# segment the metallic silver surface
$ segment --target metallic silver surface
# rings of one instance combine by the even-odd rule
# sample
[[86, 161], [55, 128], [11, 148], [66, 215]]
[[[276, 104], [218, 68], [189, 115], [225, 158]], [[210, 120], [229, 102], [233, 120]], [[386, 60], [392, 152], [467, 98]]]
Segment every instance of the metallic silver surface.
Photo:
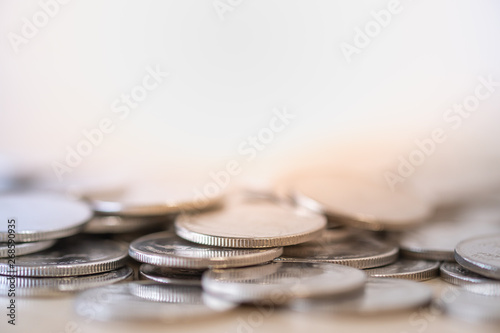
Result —
[[247, 266], [267, 262], [279, 256], [282, 252], [282, 248], [250, 249], [241, 249], [212, 247], [189, 242], [169, 232], [161, 232], [142, 237], [133, 241], [130, 245], [129, 252], [130, 256], [138, 261], [158, 266], [198, 269]]
[[465, 320], [473, 322], [483, 322], [500, 323], [500, 297], [482, 295], [470, 292], [462, 288], [455, 287], [453, 294], [454, 296], [450, 302], [450, 292], [445, 295], [443, 294], [441, 302], [444, 306], [445, 312], [449, 315], [457, 318], [461, 320]]
[[40, 277], [50, 277], [71, 276], [95, 274], [113, 270], [123, 266], [127, 257], [127, 248], [126, 244], [110, 240], [102, 239], [93, 239], [76, 236], [60, 240], [51, 248], [34, 254], [30, 254], [15, 258], [15, 264], [12, 268], [8, 259], [0, 259], [0, 275], [6, 275]]
[[178, 268], [162, 267], [146, 264], [142, 264], [140, 267], [140, 272], [141, 278], [152, 280], [157, 282], [180, 285], [197, 286], [201, 286], [201, 278], [203, 271], [201, 270], [186, 269]]
[[458, 244], [455, 249], [455, 258], [458, 263], [464, 267], [472, 271], [481, 275], [495, 279], [500, 279], [500, 232], [498, 234], [474, 237], [463, 241]]
[[441, 265], [440, 270], [440, 274], [442, 279], [447, 282], [453, 284], [462, 286], [468, 284], [487, 283], [496, 281], [475, 273], [467, 269], [456, 263], [445, 262]]
[[163, 227], [170, 223], [173, 223], [173, 216], [133, 217], [115, 216], [94, 216], [85, 226], [83, 232], [93, 234], [106, 234], [111, 233], [115, 234], [133, 232]]
[[0, 223], [0, 242], [4, 242], [8, 241], [8, 220], [15, 219], [15, 227], [16, 231], [15, 238], [15, 242], [30, 242], [61, 238], [73, 235], [81, 231], [85, 223], [91, 218], [93, 214], [89, 206], [84, 202], [73, 200], [63, 195], [54, 193], [30, 192], [23, 192], [12, 194], [0, 194], [0, 220], [5, 222]]
[[0, 243], [0, 258], [7, 258], [9, 255], [9, 250], [15, 250], [15, 257], [20, 256], [37, 252], [44, 250], [50, 247], [55, 244], [56, 240], [48, 240], [44, 241], [25, 243], [17, 243], [9, 248], [9, 243]]
[[243, 248], [257, 248], [283, 246], [287, 246], [302, 243], [316, 238], [326, 226], [326, 221], [325, 217], [303, 209], [296, 209], [292, 206], [275, 204], [264, 201], [257, 201], [233, 205], [220, 210], [198, 214], [187, 214], [179, 215], [175, 222], [176, 232], [179, 236], [192, 242], [213, 246]]
[[263, 302], [284, 303], [295, 298], [332, 296], [349, 293], [362, 289], [365, 283], [366, 277], [363, 271], [350, 267], [327, 263], [283, 263], [275, 262], [270, 264], [258, 266], [233, 269], [210, 270], [204, 273], [202, 279], [202, 285], [204, 290], [219, 297], [240, 303]]
[[340, 230], [325, 230], [320, 238], [309, 242], [294, 246], [285, 247], [282, 256], [274, 261], [291, 262], [315, 262], [320, 263], [325, 262], [346, 265], [357, 268], [370, 268], [382, 266], [392, 263], [397, 260], [398, 252], [398, 248], [390, 242], [385, 242], [377, 239], [371, 235], [363, 232], [358, 233], [348, 230], [338, 229]]
[[433, 261], [403, 259], [399, 259], [399, 260], [386, 266], [365, 270], [365, 272], [368, 276], [376, 278], [398, 278], [419, 281], [427, 280], [438, 276], [440, 263]]

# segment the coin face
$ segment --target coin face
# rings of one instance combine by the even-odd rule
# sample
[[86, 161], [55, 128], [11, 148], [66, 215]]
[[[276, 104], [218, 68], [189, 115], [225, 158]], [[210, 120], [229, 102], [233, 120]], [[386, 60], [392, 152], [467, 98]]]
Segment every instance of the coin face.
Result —
[[126, 233], [158, 228], [165, 226], [173, 221], [173, 217], [171, 216], [136, 217], [112, 216], [101, 216], [94, 216], [85, 226], [83, 232], [93, 234], [115, 234]]
[[500, 232], [500, 223], [488, 220], [457, 220], [445, 221], [433, 219], [428, 223], [414, 230], [405, 232], [401, 238], [400, 245], [402, 253], [405, 257], [417, 259], [447, 261], [455, 262], [454, 249], [459, 242], [465, 239], [490, 232]]
[[398, 252], [398, 247], [391, 243], [379, 240], [369, 234], [361, 233], [357, 233], [347, 230], [340, 229], [338, 230], [325, 230], [318, 239], [301, 244], [284, 248], [283, 255], [275, 260], [282, 262], [314, 262], [319, 263], [326, 262], [346, 265], [357, 268], [369, 268], [382, 266], [392, 263], [397, 260]]
[[130, 216], [148, 216], [163, 215], [171, 213], [178, 213], [183, 211], [200, 210], [215, 206], [221, 202], [222, 196], [205, 196], [198, 198], [194, 190], [196, 187], [178, 183], [161, 184], [163, 183], [151, 184], [143, 183], [145, 184], [132, 184], [122, 193], [111, 195], [95, 195], [89, 199], [93, 208], [97, 212], [107, 214], [116, 214]]
[[286, 246], [301, 243], [316, 238], [326, 226], [326, 221], [325, 217], [306, 210], [297, 209], [287, 205], [280, 205], [261, 201], [243, 203], [227, 207], [221, 210], [191, 215], [185, 214], [179, 215], [175, 222], [176, 232], [179, 236], [192, 242], [208, 245], [239, 248], [255, 248], [281, 246]]
[[369, 278], [366, 283], [363, 293], [355, 297], [344, 298], [340, 299], [312, 299], [296, 300], [290, 304], [290, 308], [299, 311], [304, 311], [327, 312], [333, 314], [354, 314], [373, 315], [388, 312], [393, 312], [418, 308], [431, 302], [432, 296], [432, 290], [427, 286], [421, 283], [405, 280], [389, 278], [380, 279], [378, 278]]
[[[34, 277], [15, 277], [15, 290], [16, 296], [27, 297], [40, 297], [59, 296], [91, 288], [95, 288], [125, 280], [132, 276], [133, 270], [129, 267], [123, 267], [116, 270], [102, 273], [83, 276], [63, 277], [46, 277], [42, 278]], [[6, 295], [11, 283], [10, 277], [0, 275], [0, 291], [5, 291]]]
[[65, 237], [78, 233], [93, 214], [88, 205], [80, 201], [76, 201], [59, 194], [52, 193], [30, 192], [24, 192], [13, 194], [4, 194], [0, 195], [0, 219], [6, 223], [0, 223], [0, 241], [4, 242], [8, 240], [9, 234], [7, 221], [15, 220], [15, 242], [29, 242], [53, 239]]
[[129, 251], [130, 256], [138, 261], [158, 266], [162, 266], [195, 269], [205, 269], [213, 267], [233, 267], [254, 265], [269, 261], [279, 256], [282, 252], [282, 248], [252, 249], [240, 249], [212, 247], [189, 242], [169, 232], [161, 232], [142, 237], [132, 242]]
[[50, 277], [84, 275], [100, 273], [116, 269], [124, 265], [127, 255], [127, 248], [126, 244], [110, 240], [102, 239], [91, 239], [77, 236], [60, 240], [51, 248], [40, 252], [15, 258], [15, 266], [7, 259], [0, 259], [0, 275], [6, 275], [40, 277]]
[[312, 297], [326, 297], [350, 293], [362, 289], [366, 278], [362, 271], [350, 267], [327, 263], [287, 263], [275, 262], [270, 264], [258, 266], [233, 269], [226, 269], [210, 270], [204, 273], [202, 279], [202, 286], [204, 290], [219, 297], [240, 303], [259, 302], [272, 302], [276, 304], [285, 303], [295, 298]]
[[184, 269], [180, 268], [163, 267], [146, 264], [142, 264], [140, 267], [140, 273], [141, 277], [147, 279], [162, 283], [166, 283], [180, 285], [201, 286], [201, 278], [203, 270]]
[[439, 271], [439, 262], [419, 260], [399, 259], [399, 260], [386, 266], [365, 270], [366, 274], [371, 277], [382, 278], [398, 278], [419, 281], [427, 280], [436, 277]]
[[498, 234], [481, 236], [468, 239], [461, 242], [455, 247], [455, 258], [458, 263], [464, 267], [472, 271], [481, 275], [495, 279], [500, 279], [500, 233]]
[[183, 286], [159, 283], [151, 281], [139, 281], [112, 285], [85, 291], [78, 296], [75, 303], [76, 313], [84, 317], [89, 315], [89, 309], [93, 310], [90, 314], [94, 320], [104, 321], [123, 320], [128, 321], [133, 320], [156, 321], [170, 323], [191, 320], [202, 317], [212, 316], [233, 309], [236, 305], [230, 302], [215, 298], [203, 292], [200, 287], [192, 286]]
[[15, 243], [14, 247], [11, 243], [10, 248], [8, 243], [0, 243], [0, 258], [5, 258], [9, 257], [9, 251], [10, 249], [12, 254], [15, 249], [15, 257], [19, 256], [37, 252], [44, 250], [50, 247], [55, 244], [55, 240], [48, 240], [46, 241], [35, 242], [25, 243]]
[[432, 208], [429, 204], [410, 192], [393, 191], [388, 187], [360, 177], [332, 175], [326, 176], [303, 177], [290, 184], [292, 195], [297, 203], [315, 209], [321, 209], [326, 215], [334, 216], [354, 227], [371, 230], [402, 230], [421, 223], [432, 213]]
[[442, 279], [447, 282], [452, 284], [459, 285], [482, 283], [492, 282], [496, 280], [489, 279], [473, 272], [467, 269], [456, 263], [446, 262], [441, 265], [440, 270], [440, 274]]

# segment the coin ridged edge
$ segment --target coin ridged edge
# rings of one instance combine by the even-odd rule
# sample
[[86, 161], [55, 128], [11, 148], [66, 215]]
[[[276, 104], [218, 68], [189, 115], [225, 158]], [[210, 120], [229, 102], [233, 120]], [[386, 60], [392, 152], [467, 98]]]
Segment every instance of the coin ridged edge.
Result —
[[242, 248], [265, 248], [287, 246], [303, 243], [314, 239], [320, 236], [324, 229], [324, 227], [318, 230], [299, 234], [280, 237], [258, 238], [244, 238], [228, 237], [208, 235], [194, 232], [180, 225], [182, 223], [177, 220], [175, 223], [175, 231], [178, 236], [192, 242], [200, 244], [219, 247]]
[[266, 251], [253, 254], [248, 254], [231, 257], [224, 257], [224, 261], [216, 260], [213, 258], [198, 258], [178, 257], [159, 254], [153, 254], [138, 250], [130, 246], [129, 251], [129, 256], [140, 262], [157, 266], [170, 267], [200, 269], [213, 268], [238, 267], [254, 265], [270, 261], [281, 255], [283, 251], [282, 247], [263, 249]]
[[[46, 231], [42, 231], [16, 232], [15, 238], [16, 242], [36, 242], [41, 241], [58, 239], [67, 237], [75, 235], [79, 233], [84, 229], [85, 225], [92, 217], [92, 215], [89, 219], [76, 226], [73, 226], [68, 228], [56, 230]], [[8, 242], [8, 233], [0, 233], [0, 242]]]
[[[54, 240], [48, 240], [44, 241], [29, 243], [16, 243], [15, 251], [15, 255], [18, 256], [39, 252], [49, 248], [54, 245], [56, 241]], [[8, 258], [8, 249], [5, 249], [5, 253], [3, 253], [1, 249], [0, 251], [0, 258]], [[27, 244], [24, 247], [23, 244]]]
[[47, 265], [36, 267], [38, 266], [28, 266], [14, 265], [14, 270], [10, 269], [8, 264], [0, 264], [0, 275], [15, 276], [22, 277], [20, 276], [33, 277], [61, 277], [96, 274], [111, 271], [119, 268], [125, 265], [127, 256], [127, 253], [118, 258], [98, 263], [89, 263], [69, 265]]
[[362, 269], [374, 268], [384, 266], [393, 263], [398, 259], [399, 249], [396, 247], [387, 252], [379, 255], [361, 258], [343, 259], [306, 259], [290, 257], [280, 257], [275, 259], [276, 262], [299, 262], [308, 263], [306, 262], [315, 263], [330, 263], [343, 265], [355, 268]]
[[367, 270], [366, 272], [370, 277], [377, 278], [393, 278], [410, 280], [415, 281], [423, 281], [431, 279], [439, 276], [439, 271], [440, 265], [438, 261], [432, 267], [416, 272], [393, 273], [391, 274], [370, 274]]

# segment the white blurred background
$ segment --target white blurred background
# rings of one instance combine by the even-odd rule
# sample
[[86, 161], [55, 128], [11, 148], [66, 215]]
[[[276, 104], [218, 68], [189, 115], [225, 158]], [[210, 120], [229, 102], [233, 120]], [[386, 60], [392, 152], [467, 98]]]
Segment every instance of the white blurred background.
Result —
[[[33, 21], [33, 15], [42, 9], [39, 1], [0, 0], [0, 152], [6, 159], [21, 158], [23, 164], [43, 169], [56, 179], [51, 170], [53, 161], [65, 162], [68, 146], [74, 148], [84, 137], [81, 131], [95, 129], [103, 118], [110, 118], [116, 126], [73, 171], [111, 170], [132, 172], [138, 178], [171, 177], [181, 174], [205, 177], [211, 172], [223, 169], [229, 159], [240, 161], [243, 171], [235, 180], [256, 177], [276, 177], [292, 170], [315, 166], [327, 166], [362, 170], [382, 179], [387, 171], [396, 172], [400, 156], [406, 157], [416, 148], [415, 140], [427, 139], [435, 128], [443, 128], [448, 138], [407, 178], [429, 192], [461, 196], [500, 185], [500, 86], [455, 130], [443, 118], [446, 110], [473, 94], [480, 76], [500, 81], [500, 3], [496, 1], [400, 1], [400, 12], [392, 16], [390, 23], [348, 62], [341, 50], [342, 42], [353, 43], [357, 27], [363, 29], [373, 18], [370, 13], [386, 9], [390, 1], [292, 1], [288, 0], [222, 1], [173, 1], [75, 0], [59, 5], [57, 12], [33, 37], [13, 48], [13, 33], [22, 37], [23, 17]], [[168, 71], [169, 76], [122, 120], [112, 110], [112, 102], [142, 82], [148, 66]], [[269, 124], [274, 109], [285, 107], [296, 118], [250, 161], [237, 148]], [[221, 21], [219, 8], [226, 8]]]

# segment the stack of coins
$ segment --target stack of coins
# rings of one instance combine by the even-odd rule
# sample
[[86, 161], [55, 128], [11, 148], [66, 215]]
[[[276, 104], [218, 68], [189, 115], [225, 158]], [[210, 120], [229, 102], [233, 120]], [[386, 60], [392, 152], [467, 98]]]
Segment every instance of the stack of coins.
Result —
[[127, 255], [126, 244], [108, 240], [89, 239], [78, 235], [92, 216], [92, 211], [86, 203], [69, 198], [62, 194], [25, 191], [16, 193], [5, 193], [0, 196], [0, 212], [4, 222], [0, 228], [0, 241], [4, 242], [0, 248], [0, 289], [3, 296], [13, 292], [18, 296], [49, 296], [103, 285], [123, 280], [131, 276], [133, 270], [123, 265]]

